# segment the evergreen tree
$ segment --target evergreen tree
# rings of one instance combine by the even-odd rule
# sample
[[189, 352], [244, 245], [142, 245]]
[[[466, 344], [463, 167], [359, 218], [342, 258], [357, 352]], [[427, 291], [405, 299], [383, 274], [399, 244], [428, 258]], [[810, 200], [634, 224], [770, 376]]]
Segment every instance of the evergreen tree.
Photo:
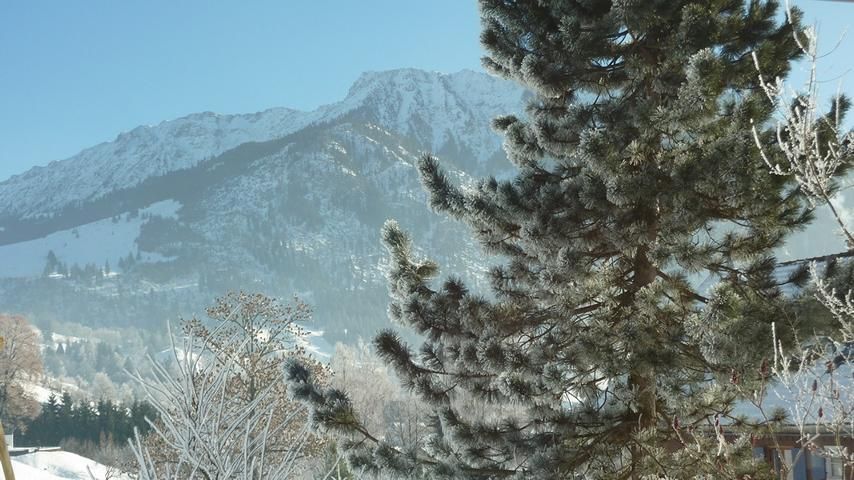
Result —
[[60, 265], [60, 261], [58, 259], [53, 250], [49, 250], [46, 256], [46, 261], [45, 266], [43, 270], [43, 276], [47, 277], [48, 276], [56, 272]]
[[61, 398], [56, 417], [56, 426], [50, 438], [50, 445], [58, 445], [59, 439], [68, 437], [72, 435], [75, 427], [73, 419], [74, 411], [75, 407], [74, 402], [70, 394], [67, 391], [62, 393]]
[[30, 422], [20, 431], [16, 441], [23, 446], [56, 446], [67, 440], [74, 440], [99, 446], [115, 445], [124, 446], [134, 435], [135, 427], [144, 437], [152, 430], [146, 418], [156, 421], [159, 415], [152, 405], [144, 401], [134, 401], [128, 409], [109, 400], [99, 400], [93, 409], [89, 402], [82, 402], [75, 405], [68, 393], [63, 393], [61, 402], [57, 400], [56, 395], [51, 393], [47, 401], [42, 404], [41, 414]]
[[[623, 478], [660, 477], [764, 478], [769, 468], [752, 460], [746, 435], [730, 445], [723, 442], [725, 425], [739, 422], [732, 414], [734, 405], [764, 382], [769, 375], [761, 357], [771, 350], [771, 322], [797, 320], [780, 287], [806, 280], [802, 267], [781, 276], [774, 254], [789, 234], [807, 225], [813, 214], [791, 177], [770, 176], [752, 137], [751, 124], [767, 127], [772, 109], [759, 88], [752, 51], [767, 77], [785, 76], [798, 53], [791, 30], [799, 27], [800, 13], [780, 25], [777, 1], [703, 0], [553, 0], [480, 0], [486, 68], [499, 75], [518, 81], [534, 92], [525, 119], [509, 115], [493, 121], [505, 137], [505, 150], [518, 171], [512, 180], [487, 179], [465, 191], [449, 182], [435, 158], [424, 156], [419, 167], [433, 207], [469, 225], [486, 252], [498, 255], [500, 264], [490, 270], [492, 294], [477, 295], [455, 277], [435, 286], [438, 265], [415, 256], [409, 237], [393, 222], [386, 225], [383, 238], [393, 258], [389, 275], [392, 318], [426, 336], [416, 351], [389, 330], [374, 339], [377, 350], [436, 412], [435, 434], [424, 451], [407, 457], [365, 432], [343, 392], [315, 387], [305, 369], [293, 364], [289, 372], [297, 395], [313, 405], [318, 425], [356, 435], [351, 463], [454, 478]], [[515, 406], [511, 414], [476, 419], [457, 399], [468, 394], [492, 406]], [[759, 134], [769, 145], [776, 141], [769, 127]]]
[[60, 409], [60, 405], [56, 397], [55, 393], [51, 392], [48, 397], [47, 402], [43, 406], [43, 410], [44, 414], [52, 418], [56, 418], [59, 413]]

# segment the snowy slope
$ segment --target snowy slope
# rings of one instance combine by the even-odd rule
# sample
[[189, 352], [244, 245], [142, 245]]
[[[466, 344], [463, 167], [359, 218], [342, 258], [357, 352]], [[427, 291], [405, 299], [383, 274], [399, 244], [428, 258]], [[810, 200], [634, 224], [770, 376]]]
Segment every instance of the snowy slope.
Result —
[[467, 70], [451, 74], [441, 74], [414, 69], [399, 69], [390, 71], [364, 73], [353, 85], [344, 101], [321, 108], [324, 119], [340, 117], [349, 112], [361, 109], [368, 111], [369, 120], [395, 133], [416, 137], [423, 148], [438, 152], [450, 141], [464, 145], [469, 148], [478, 160], [484, 161], [500, 147], [501, 138], [483, 127], [490, 125], [492, 118], [498, 114], [518, 113], [525, 97], [524, 91], [503, 79]]
[[[39, 452], [13, 457], [12, 462], [16, 478], [22, 480], [87, 480], [91, 479], [89, 472], [98, 480], [105, 480], [108, 475], [108, 467], [87, 458], [69, 452], [57, 451], [48, 452]], [[114, 476], [109, 477], [118, 480], [127, 479], [127, 476]]]
[[[138, 250], [135, 242], [139, 235], [146, 214], [172, 218], [180, 207], [180, 203], [167, 199], [140, 210], [140, 214], [134, 218], [124, 217], [115, 222], [110, 219], [104, 219], [79, 226], [75, 228], [54, 233], [38, 239], [6, 245], [0, 245], [0, 256], [3, 266], [0, 270], [0, 278], [35, 277], [42, 274], [48, 252], [52, 251], [63, 264], [83, 266], [90, 263], [102, 267], [107, 260], [114, 269], [120, 259], [131, 253], [136, 254]], [[142, 257], [142, 261], [156, 261], [162, 259], [157, 254], [145, 253]]]
[[247, 141], [263, 141], [297, 130], [311, 121], [304, 112], [280, 108], [247, 115], [219, 115], [208, 112], [196, 114], [170, 121], [165, 121], [155, 126], [141, 126], [120, 135], [113, 141], [91, 147], [68, 159], [51, 163], [44, 167], [35, 167], [0, 184], [0, 205], [4, 206], [0, 214], [11, 214], [26, 217], [35, 217], [55, 211], [72, 202], [97, 198], [111, 191], [135, 185], [150, 177], [193, 166], [203, 159], [212, 157]]
[[[13, 471], [16, 477], [29, 480], [64, 480], [69, 477], [60, 477], [35, 467], [19, 462], [17, 457], [12, 459], [12, 463]], [[0, 471], [0, 479], [5, 479], [4, 475]]]
[[53, 395], [58, 399], [62, 396], [63, 392], [67, 392], [77, 398], [86, 394], [82, 391], [78, 385], [52, 377], [44, 377], [37, 379], [30, 379], [22, 384], [25, 395], [39, 403], [42, 404], [48, 401], [50, 396]]
[[[260, 256], [258, 250], [281, 248], [276, 256], [298, 253], [307, 255], [318, 261], [319, 270], [338, 278], [323, 285], [357, 289], [366, 284], [383, 285], [382, 247], [379, 238], [380, 227], [386, 218], [398, 218], [407, 229], [420, 229], [422, 241], [438, 250], [441, 243], [434, 236], [452, 234], [448, 229], [438, 233], [433, 222], [442, 221], [427, 209], [427, 200], [417, 173], [418, 154], [403, 147], [406, 138], [389, 132], [375, 125], [342, 123], [324, 130], [324, 137], [291, 145], [274, 154], [258, 158], [247, 173], [228, 179], [209, 192], [198, 209], [205, 213], [189, 225], [206, 242], [205, 255], [213, 261], [237, 262], [240, 268], [252, 267], [253, 272], [264, 272], [276, 260]], [[464, 238], [454, 237], [456, 241], [447, 240], [445, 246], [454, 245], [453, 253], [462, 257], [469, 253]], [[462, 171], [448, 169], [449, 176], [462, 184], [472, 181]]]
[[61, 396], [61, 392], [55, 391], [41, 385], [34, 383], [29, 383], [24, 385], [24, 391], [27, 396], [41, 404], [47, 402], [52, 394], [57, 397]]

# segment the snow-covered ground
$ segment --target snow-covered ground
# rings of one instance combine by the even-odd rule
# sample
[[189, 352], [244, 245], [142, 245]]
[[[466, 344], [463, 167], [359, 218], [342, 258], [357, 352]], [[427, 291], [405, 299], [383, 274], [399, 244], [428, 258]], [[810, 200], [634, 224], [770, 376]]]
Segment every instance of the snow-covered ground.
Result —
[[302, 347], [317, 360], [322, 361], [327, 361], [331, 358], [334, 348], [323, 336], [325, 332], [306, 329], [307, 335], [305, 338], [301, 339]]
[[41, 404], [47, 402], [52, 393], [58, 399], [62, 396], [63, 392], [69, 392], [74, 398], [78, 398], [86, 393], [80, 390], [79, 385], [51, 377], [41, 377], [24, 381], [22, 386], [26, 395]]
[[[0, 277], [36, 277], [42, 274], [45, 265], [48, 252], [53, 251], [58, 260], [70, 266], [76, 264], [82, 267], [90, 263], [102, 267], [107, 260], [116, 269], [119, 259], [137, 251], [136, 240], [139, 236], [144, 214], [156, 215], [166, 218], [174, 218], [181, 204], [173, 199], [155, 203], [140, 211], [140, 215], [133, 218], [122, 216], [116, 223], [109, 218], [96, 221], [67, 230], [54, 233], [38, 239], [8, 245], [0, 246], [0, 257], [4, 266], [0, 271]], [[158, 255], [147, 252], [142, 252], [142, 261], [156, 261], [161, 260]]]
[[[112, 473], [109, 479], [122, 480], [127, 479], [127, 476], [120, 476], [108, 471], [108, 467], [89, 459], [69, 452], [59, 451], [46, 451], [17, 456], [12, 458], [13, 470], [17, 480], [89, 480], [93, 478], [97, 480], [104, 480], [108, 479], [108, 473]], [[4, 477], [0, 473], [0, 478]]]
[[28, 383], [24, 385], [24, 390], [29, 397], [41, 404], [47, 402], [52, 393], [57, 399], [61, 396], [61, 392], [57, 392], [44, 386], [33, 383]]

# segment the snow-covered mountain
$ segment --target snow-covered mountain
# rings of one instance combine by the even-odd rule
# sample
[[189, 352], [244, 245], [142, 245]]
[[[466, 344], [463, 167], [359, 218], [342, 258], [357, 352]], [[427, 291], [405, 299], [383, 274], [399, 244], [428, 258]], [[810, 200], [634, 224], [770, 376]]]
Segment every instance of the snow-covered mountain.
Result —
[[121, 134], [114, 140], [89, 148], [70, 158], [34, 168], [0, 183], [0, 217], [36, 218], [53, 214], [70, 204], [98, 199], [113, 191], [135, 186], [148, 178], [191, 167], [247, 142], [263, 142], [285, 136], [309, 126], [339, 121], [347, 115], [358, 112], [363, 120], [371, 121], [391, 131], [413, 137], [422, 148], [439, 151], [451, 142], [466, 146], [478, 161], [484, 161], [497, 150], [499, 139], [488, 130], [489, 122], [494, 115], [520, 110], [523, 94], [522, 90], [503, 80], [473, 71], [444, 74], [411, 69], [389, 71], [365, 73], [355, 82], [344, 100], [307, 112], [284, 108], [274, 108], [250, 114], [226, 115], [203, 112], [149, 126], [142, 126]]
[[368, 332], [385, 321], [384, 253], [378, 237], [381, 224], [394, 217], [413, 233], [422, 248], [451, 270], [476, 278], [481, 262], [464, 229], [429, 210], [414, 165], [424, 151], [436, 153], [459, 183], [510, 168], [501, 150], [501, 139], [489, 126], [493, 116], [522, 112], [527, 95], [519, 86], [470, 70], [449, 75], [405, 69], [362, 74], [343, 101], [305, 112], [280, 108], [247, 115], [197, 114], [130, 131], [68, 159], [37, 168], [0, 183], [0, 259], [6, 268], [0, 271], [0, 310], [32, 311], [44, 315], [87, 318], [87, 322], [120, 323], [150, 322], [153, 317], [196, 311], [225, 289], [241, 288], [286, 297], [295, 292], [314, 305], [322, 328]]
[[281, 108], [277, 108], [249, 115], [219, 115], [209, 112], [194, 114], [174, 120], [162, 122], [155, 126], [142, 126], [121, 134], [113, 142], [106, 142], [84, 150], [71, 158], [51, 163], [43, 167], [35, 167], [0, 184], [0, 203], [3, 207], [3, 215], [17, 215], [25, 217], [38, 217], [48, 215], [71, 203], [94, 199], [114, 190], [131, 187], [152, 176], [163, 175], [176, 170], [188, 168], [248, 141], [263, 141], [292, 132], [304, 126], [309, 121], [307, 113]]

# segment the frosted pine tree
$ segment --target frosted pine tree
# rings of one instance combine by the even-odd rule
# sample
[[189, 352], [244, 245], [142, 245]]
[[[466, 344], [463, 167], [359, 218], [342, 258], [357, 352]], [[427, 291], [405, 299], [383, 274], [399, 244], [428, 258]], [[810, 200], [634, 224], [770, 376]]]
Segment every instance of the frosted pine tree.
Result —
[[[505, 137], [505, 150], [518, 171], [512, 180], [485, 179], [472, 189], [459, 188], [444, 175], [438, 160], [426, 155], [418, 166], [434, 207], [468, 225], [484, 250], [496, 257], [489, 294], [477, 294], [453, 276], [437, 284], [438, 264], [418, 257], [408, 236], [393, 222], [386, 225], [383, 238], [391, 254], [391, 317], [425, 336], [417, 349], [389, 330], [374, 339], [377, 350], [435, 411], [435, 433], [422, 452], [402, 454], [365, 430], [343, 392], [314, 387], [307, 372], [295, 365], [290, 372], [296, 395], [312, 403], [318, 425], [351, 435], [352, 464], [453, 478], [696, 478], [765, 478], [770, 468], [751, 456], [748, 427], [731, 413], [744, 394], [769, 379], [768, 353], [773, 321], [797, 327], [800, 320], [780, 288], [807, 279], [805, 266], [781, 278], [773, 251], [812, 219], [812, 207], [792, 177], [769, 175], [756, 143], [775, 144], [772, 110], [754, 67], [754, 57], [768, 78], [784, 77], [800, 52], [791, 31], [799, 28], [800, 13], [793, 9], [791, 23], [778, 21], [778, 2], [726, 0], [632, 0], [540, 1], [481, 0], [482, 42], [488, 53], [483, 63], [491, 72], [520, 82], [534, 93], [525, 118], [500, 117], [493, 124]], [[507, 415], [475, 416], [458, 399], [469, 396]], [[779, 149], [767, 148], [767, 162], [783, 161]]]

